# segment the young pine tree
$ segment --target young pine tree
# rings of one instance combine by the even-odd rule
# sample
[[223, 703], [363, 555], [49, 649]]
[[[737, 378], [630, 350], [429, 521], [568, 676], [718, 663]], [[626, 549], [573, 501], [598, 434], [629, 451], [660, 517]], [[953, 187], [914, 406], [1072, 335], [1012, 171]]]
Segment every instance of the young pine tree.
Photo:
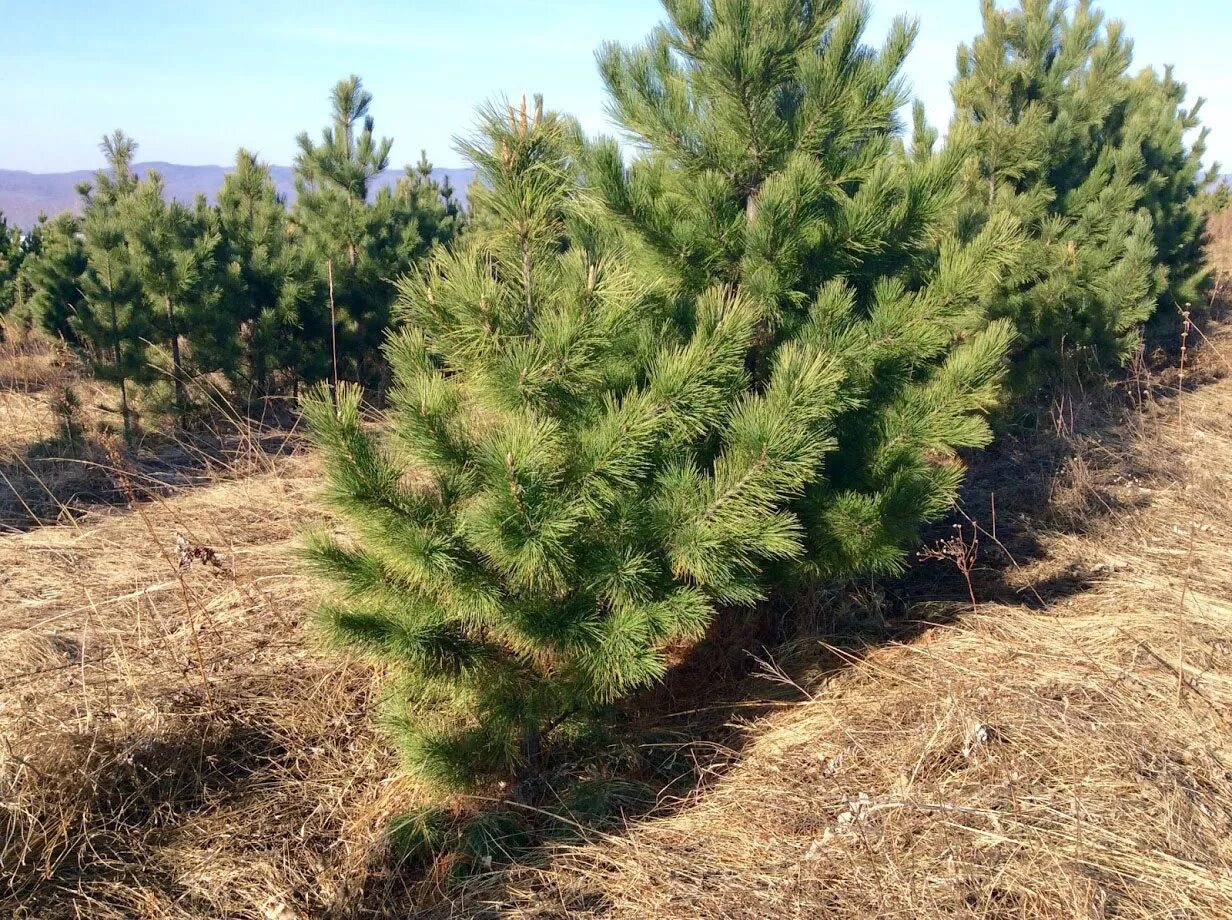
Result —
[[222, 363], [234, 389], [268, 396], [276, 390], [279, 374], [298, 379], [319, 380], [329, 376], [329, 329], [312, 267], [306, 264], [290, 235], [287, 211], [275, 188], [268, 167], [243, 148], [237, 153], [236, 168], [226, 176], [218, 197], [218, 221], [220, 237], [220, 259], [225, 271], [221, 308], [227, 315], [229, 350]]
[[18, 277], [24, 253], [21, 243], [21, 232], [15, 227], [10, 227], [2, 212], [0, 212], [0, 317], [7, 316], [12, 309], [17, 298]]
[[804, 532], [805, 557], [794, 565], [813, 577], [836, 578], [898, 570], [922, 520], [935, 517], [950, 505], [961, 475], [958, 448], [982, 446], [991, 437], [982, 413], [995, 404], [1010, 327], [985, 321], [991, 294], [1021, 242], [1011, 217], [991, 221], [965, 242], [949, 232], [956, 206], [957, 145], [935, 156], [923, 136], [910, 157], [902, 148], [896, 113], [905, 100], [899, 73], [913, 41], [915, 27], [899, 19], [881, 50], [863, 44], [868, 9], [847, 0], [664, 0], [668, 18], [641, 47], [606, 46], [599, 59], [615, 118], [643, 152], [627, 166], [613, 143], [598, 145], [590, 160], [589, 180], [635, 251], [644, 279], [663, 279], [672, 314], [686, 331], [693, 325], [695, 305], [725, 292], [755, 305], [759, 329], [747, 355], [754, 393], [772, 393], [771, 373], [784, 349], [804, 346], [831, 357], [844, 379], [823, 408], [836, 419], [827, 462], [809, 471], [804, 492], [790, 505]]
[[968, 206], [961, 222], [973, 227], [1007, 213], [1018, 217], [1031, 231], [1018, 271], [1005, 287], [1001, 313], [1015, 321], [1019, 334], [1017, 366], [1020, 386], [1032, 386], [1053, 377], [1114, 366], [1127, 360], [1141, 341], [1140, 329], [1169, 289], [1178, 297], [1191, 296], [1202, 280], [1196, 257], [1201, 220], [1192, 210], [1203, 145], [1186, 146], [1185, 133], [1196, 125], [1194, 113], [1182, 109], [1183, 87], [1147, 72], [1134, 82], [1128, 75], [1133, 51], [1120, 22], [1108, 21], [1085, 0], [1072, 7], [1058, 0], [1024, 0], [1017, 9], [1002, 11], [984, 0], [984, 33], [959, 51], [958, 77], [953, 86], [956, 114], [953, 129], [967, 131], [975, 140], [966, 170]]
[[81, 236], [80, 220], [71, 214], [63, 213], [49, 220], [43, 216], [31, 233], [32, 241], [23, 263], [20, 283], [29, 290], [29, 298], [21, 307], [22, 316], [14, 317], [25, 326], [72, 345], [76, 344], [76, 334], [70, 323], [82, 305], [81, 278], [88, 264]]
[[300, 149], [295, 166], [296, 203], [293, 220], [302, 230], [303, 252], [317, 270], [331, 323], [331, 351], [348, 365], [344, 372], [353, 377], [370, 381], [381, 369], [369, 366], [387, 327], [394, 294], [391, 275], [385, 273], [374, 235], [379, 225], [369, 203], [372, 181], [388, 167], [392, 139], [375, 137], [373, 117], [369, 113], [372, 97], [354, 74], [335, 85], [331, 99], [333, 124], [323, 130], [319, 145], [304, 132], [296, 139]]
[[296, 160], [297, 201], [303, 221], [313, 234], [327, 259], [338, 258], [339, 266], [356, 267], [366, 243], [367, 223], [365, 212], [373, 180], [387, 168], [393, 141], [389, 138], [377, 139], [374, 133], [375, 122], [369, 111], [373, 95], [363, 88], [360, 77], [353, 75], [335, 85], [331, 98], [333, 124], [322, 130], [322, 141], [316, 145], [305, 131], [296, 138], [300, 151]]
[[395, 188], [395, 196], [409, 202], [416, 217], [425, 252], [438, 242], [445, 243], [455, 238], [465, 229], [465, 215], [455, 196], [455, 192], [447, 174], [441, 182], [433, 176], [433, 166], [425, 151], [421, 151], [420, 160], [413, 166], [407, 165]]
[[136, 191], [139, 181], [133, 167], [138, 143], [119, 129], [106, 136], [98, 144], [105, 161], [105, 168], [96, 172], [86, 205], [95, 209], [117, 209]]
[[167, 346], [171, 364], [170, 373], [173, 389], [173, 410], [180, 418], [188, 407], [187, 387], [188, 369], [183, 346], [187, 335], [199, 336], [201, 341], [213, 337], [210, 333], [218, 319], [213, 308], [217, 297], [215, 270], [218, 235], [202, 205], [192, 208], [177, 201], [167, 201], [162, 177], [152, 170], [137, 185], [124, 204], [123, 215], [125, 234], [133, 268], [153, 309], [158, 336]]
[[373, 250], [377, 257], [382, 277], [396, 279], [422, 271], [424, 262], [434, 246], [448, 243], [458, 236], [464, 225], [460, 207], [452, 200], [453, 190], [448, 185], [437, 182], [432, 176], [432, 165], [422, 153], [419, 165], [412, 167], [408, 166], [392, 188], [382, 188], [375, 197], [371, 207]]
[[120, 412], [125, 440], [131, 444], [134, 432], [129, 382], [148, 382], [150, 369], [146, 343], [152, 331], [148, 306], [128, 255], [123, 224], [114, 212], [99, 211], [87, 214], [83, 224], [83, 243], [88, 265], [81, 278], [82, 305], [74, 319], [74, 329], [96, 375], [117, 385], [120, 395]]
[[734, 290], [709, 289], [693, 306], [689, 333], [676, 329], [595, 223], [575, 180], [576, 128], [536, 108], [486, 113], [482, 138], [464, 148], [484, 180], [475, 190], [488, 220], [451, 251], [438, 250], [425, 274], [404, 280], [398, 309], [407, 323], [387, 347], [395, 384], [385, 437], [365, 426], [356, 387], [320, 391], [306, 404], [308, 419], [325, 454], [330, 499], [349, 524], [352, 540], [314, 539], [308, 557], [335, 592], [318, 616], [330, 635], [392, 664], [399, 679], [389, 695], [396, 737], [411, 771], [447, 786], [539, 775], [547, 751], [613, 701], [664, 674], [669, 647], [701, 636], [717, 604], [760, 597], [759, 574], [765, 561], [800, 554], [799, 526], [783, 506], [812, 477], [828, 444], [828, 421], [841, 377], [838, 360], [815, 348], [783, 345], [760, 393], [751, 393], [745, 363], [761, 314], [751, 299]]
[[87, 263], [79, 284], [83, 300], [72, 321], [76, 337], [97, 375], [117, 385], [120, 395], [120, 410], [125, 440], [130, 444], [134, 434], [129, 385], [130, 381], [147, 382], [151, 374], [146, 345], [153, 331], [149, 306], [133, 264], [125, 231], [124, 206], [137, 189], [137, 179], [131, 167], [137, 144], [118, 131], [104, 139], [101, 146], [109, 167], [96, 173], [94, 187], [83, 190], [82, 242]]
[[1147, 68], [1131, 80], [1123, 134], [1139, 145], [1143, 155], [1145, 194], [1142, 204], [1151, 215], [1160, 276], [1157, 286], [1164, 294], [1164, 305], [1172, 311], [1202, 299], [1209, 276], [1203, 250], [1208, 218], [1218, 211], [1218, 199], [1208, 191], [1219, 181], [1219, 163], [1203, 168], [1209, 129], [1203, 127], [1199, 116], [1205, 100], [1198, 99], [1192, 107], [1185, 107], [1187, 87], [1175, 79], [1172, 66], [1166, 67], [1162, 76]]
[[332, 96], [332, 125], [323, 130], [320, 142], [315, 144], [307, 134], [300, 134], [296, 170], [297, 199], [292, 219], [301, 231], [305, 256], [315, 265], [332, 319], [343, 374], [383, 389], [387, 368], [378, 351], [390, 323], [395, 292], [394, 280], [416, 267], [436, 242], [447, 242], [456, 231], [456, 221], [433, 183], [403, 183], [395, 191], [386, 187], [373, 194], [374, 181], [389, 165], [392, 139], [376, 137], [370, 109], [372, 97], [355, 75], [336, 84]]

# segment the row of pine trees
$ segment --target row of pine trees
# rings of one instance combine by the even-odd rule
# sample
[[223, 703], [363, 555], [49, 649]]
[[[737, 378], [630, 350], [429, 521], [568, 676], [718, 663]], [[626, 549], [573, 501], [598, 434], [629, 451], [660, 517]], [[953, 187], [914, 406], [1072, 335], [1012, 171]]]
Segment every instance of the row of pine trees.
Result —
[[[1174, 315], [1202, 296], [1205, 215], [1222, 203], [1202, 168], [1205, 134], [1171, 71], [1134, 73], [1125, 29], [1084, 3], [1026, 0], [1008, 13], [983, 3], [984, 32], [958, 54], [954, 116], [943, 145], [917, 105], [909, 142], [897, 119], [907, 100], [901, 73], [917, 27], [902, 19], [879, 48], [865, 43], [866, 6], [845, 0], [664, 0], [667, 18], [640, 46], [607, 45], [598, 55], [613, 117], [634, 147], [584, 137], [573, 120], [535, 105], [484, 110], [479, 134], [462, 147], [479, 174], [468, 232], [403, 280], [385, 353], [392, 370], [391, 410], [373, 431], [359, 387], [317, 389], [305, 409], [326, 458], [330, 500], [350, 524], [346, 536], [314, 535], [307, 556], [334, 596], [318, 612], [326, 634], [394, 666], [388, 717], [410, 772], [447, 790], [505, 782], [506, 795], [542, 806], [552, 763], [595, 763], [577, 749], [618, 700], [655, 682], [714, 623], [792, 586], [899, 573], [924, 523], [951, 509], [964, 473], [963, 451], [990, 443], [992, 413], [1064, 378], [1110, 372], [1133, 356], [1152, 317]], [[430, 809], [402, 826], [411, 841], [458, 824]]]
[[116, 385], [124, 435], [131, 440], [136, 419], [131, 390], [141, 388], [151, 409], [171, 414], [180, 423], [219, 391], [192, 385], [222, 377], [228, 395], [241, 403], [298, 392], [301, 384], [339, 377], [382, 388], [386, 369], [379, 350], [390, 323], [396, 279], [417, 270], [433, 246], [453, 240], [464, 218], [449, 186], [436, 183], [425, 157], [395, 183], [373, 194], [372, 181], [390, 165], [391, 139], [377, 139], [369, 110], [372, 98], [355, 76], [334, 87], [331, 122], [318, 141], [300, 134], [295, 169], [296, 202], [289, 210], [276, 191], [268, 166], [243, 149], [211, 205], [201, 196], [192, 204], [167, 199], [161, 176], [154, 170], [139, 178], [133, 168], [137, 144], [119, 130], [101, 142], [107, 167], [79, 187], [80, 211], [43, 219], [24, 238], [4, 227], [0, 261], [1, 295], [8, 335], [32, 332], [58, 339], [77, 350], [99, 377]]
[[[330, 501], [347, 522], [346, 534], [314, 534], [306, 554], [332, 594], [317, 615], [327, 635], [391, 665], [387, 714], [408, 770], [451, 790], [500, 782], [507, 795], [545, 802], [544, 777], [601, 724], [616, 701], [655, 682], [719, 615], [736, 616], [777, 589], [900, 572], [923, 524], [951, 508], [964, 474], [963, 451], [989, 444], [993, 412], [1062, 378], [1108, 372], [1129, 360], [1153, 317], [1170, 317], [1202, 296], [1205, 216], [1222, 202], [1202, 167], [1205, 133], [1172, 72], [1135, 71], [1125, 30], [1083, 1], [1025, 0], [1009, 12], [983, 2], [983, 33], [958, 52], [954, 115], [943, 144], [917, 104], [909, 135], [898, 116], [909, 100], [902, 73], [917, 27], [899, 19], [879, 47], [866, 41], [867, 6], [851, 0], [663, 0], [667, 19], [640, 46], [607, 45], [598, 55], [612, 115], [633, 148], [584, 136], [573, 119], [534, 104], [483, 109], [478, 132], [460, 147], [479, 173], [466, 222], [424, 169], [372, 201], [367, 183], [388, 164], [389, 143], [376, 141], [358, 80], [338, 86], [333, 123], [319, 143], [300, 138], [298, 201], [288, 214], [260, 165], [244, 153], [213, 208], [164, 204], [156, 178], [134, 179], [127, 138], [108, 141], [109, 170], [87, 194], [84, 216], [46, 224], [33, 262], [38, 316], [121, 382], [140, 378], [150, 341], [172, 352], [172, 377], [218, 368], [242, 386], [331, 379], [335, 343], [342, 381], [313, 389], [304, 409], [325, 457]], [[412, 837], [439, 824], [439, 813], [408, 822]], [[387, 407], [374, 427], [369, 410], [378, 395]]]

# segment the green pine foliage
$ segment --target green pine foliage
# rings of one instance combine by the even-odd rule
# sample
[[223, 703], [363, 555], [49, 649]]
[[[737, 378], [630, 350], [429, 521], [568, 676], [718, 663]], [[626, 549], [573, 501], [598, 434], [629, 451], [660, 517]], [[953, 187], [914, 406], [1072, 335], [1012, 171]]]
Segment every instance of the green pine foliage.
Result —
[[24, 257], [24, 253], [18, 228], [9, 226], [5, 216], [0, 211], [0, 317], [7, 316], [15, 305], [18, 295], [18, 277]]
[[129, 382], [147, 383], [151, 379], [146, 343], [153, 332], [150, 310], [128, 256], [123, 225], [114, 213], [100, 211], [87, 216], [83, 226], [83, 243], [88, 266], [80, 279], [83, 302], [74, 319], [73, 326], [97, 376], [117, 385], [120, 395], [120, 412], [126, 443], [133, 441], [134, 425]]
[[86, 254], [81, 236], [80, 219], [66, 212], [50, 219], [42, 219], [32, 231], [32, 240], [23, 264], [20, 282], [29, 288], [29, 297], [14, 309], [14, 318], [24, 327], [72, 345], [76, 343], [76, 334], [71, 325], [71, 320], [78, 312], [82, 304], [81, 278], [87, 267]]
[[316, 538], [308, 556], [337, 594], [318, 614], [328, 634], [392, 664], [400, 679], [391, 694], [392, 722], [408, 766], [416, 775], [450, 787], [493, 777], [532, 777], [545, 753], [607, 704], [662, 677], [672, 646], [699, 638], [719, 603], [750, 601], [762, 595], [757, 576], [766, 561], [800, 555], [800, 527], [782, 505], [812, 477], [829, 442], [828, 425], [841, 377], [837, 359], [813, 347], [783, 346], [761, 394], [749, 392], [745, 358], [757, 332], [759, 312], [751, 298], [712, 289], [695, 304], [693, 329], [684, 336], [668, 322], [650, 288], [632, 274], [620, 248], [606, 244], [572, 175], [578, 142], [564, 119], [523, 111], [486, 115], [483, 140], [466, 148], [482, 176], [487, 227], [432, 260], [427, 276], [406, 279], [398, 306], [407, 325], [388, 345], [395, 384], [387, 436], [377, 438], [365, 425], [356, 388], [317, 393], [305, 410], [326, 456], [331, 502], [347, 517], [353, 540]]
[[393, 141], [389, 138], [376, 139], [374, 118], [368, 113], [373, 96], [365, 90], [359, 77], [354, 75], [335, 85], [332, 95], [332, 124], [323, 129], [320, 143], [314, 143], [305, 131], [296, 138], [300, 151], [296, 161], [296, 183], [298, 216], [325, 258], [353, 268], [360, 261], [366, 241], [367, 221], [366, 209], [372, 180], [388, 167]]
[[803, 492], [790, 506], [800, 525], [805, 554], [789, 569], [827, 578], [899, 570], [920, 523], [949, 508], [962, 474], [957, 450], [984, 445], [991, 436], [983, 415], [997, 404], [1002, 358], [1012, 333], [1005, 322], [986, 322], [987, 306], [1003, 271], [1013, 264], [1020, 242], [1017, 223], [1007, 214], [963, 240], [948, 231], [955, 218], [960, 150], [930, 151], [933, 136], [922, 135], [910, 155], [902, 149], [897, 113], [905, 99], [900, 73], [916, 27], [900, 18], [879, 50], [862, 42], [869, 11], [863, 5], [842, 0], [665, 0], [668, 20], [639, 48], [608, 46], [600, 56], [614, 116], [641, 151], [628, 167], [613, 142], [598, 145], [590, 159], [589, 180], [635, 253], [644, 279], [663, 279], [670, 312], [685, 330], [693, 328], [696, 305], [734, 292], [758, 312], [758, 330], [745, 358], [752, 371], [750, 392], [773, 394], [773, 368], [799, 347], [830, 360], [842, 378], [822, 409], [835, 423], [825, 462], [802, 474]]
[[1010, 213], [1030, 229], [1030, 243], [1007, 283], [998, 313], [1015, 321], [1019, 336], [1016, 364], [1020, 386], [1028, 387], [1059, 376], [1096, 372], [1125, 362], [1140, 345], [1142, 324], [1152, 316], [1164, 295], [1183, 301], [1198, 295], [1203, 278], [1199, 262], [1204, 219], [1196, 206], [1203, 141], [1187, 144], [1186, 133], [1197, 126], [1196, 110], [1183, 109], [1184, 88], [1167, 73], [1162, 80], [1149, 71], [1131, 78], [1132, 46], [1120, 21], [1108, 21], [1086, 0], [1071, 8], [1059, 0], [1023, 0], [1017, 8], [1004, 12], [989, 0], [983, 3], [984, 33], [959, 51], [954, 128], [975, 138], [966, 171], [967, 207], [959, 222], [968, 229]]
[[239, 150], [234, 171], [227, 174], [218, 197], [218, 222], [223, 273], [221, 307], [230, 334], [223, 336], [218, 362], [237, 393], [260, 397], [284, 392], [298, 380], [325, 380], [330, 373], [328, 315], [321, 297], [315, 271], [293, 241], [287, 210], [275, 188], [268, 167], [247, 150]]
[[374, 181], [387, 168], [392, 141], [376, 138], [369, 108], [372, 99], [355, 76], [334, 88], [334, 123], [316, 144], [303, 134], [296, 169], [297, 205], [289, 211], [276, 189], [268, 167], [242, 149], [213, 206], [200, 194], [194, 202], [170, 201], [162, 179], [155, 171], [139, 178], [133, 165], [138, 144], [118, 130], [100, 144], [108, 166], [80, 188], [82, 213], [41, 220], [25, 238], [0, 225], [0, 308], [14, 330], [34, 328], [78, 348], [94, 369], [119, 386], [126, 431], [130, 431], [128, 383], [152, 383], [145, 407], [169, 409], [183, 425], [190, 407], [189, 388], [243, 403], [299, 392], [301, 384], [340, 377], [360, 381], [382, 401], [388, 369], [379, 349], [390, 326], [397, 279], [420, 271], [433, 247], [449, 243], [464, 230], [465, 216], [448, 182], [437, 182], [426, 154], [392, 184], [373, 192]]
[[1167, 66], [1161, 75], [1150, 69], [1144, 70], [1129, 83], [1129, 103], [1124, 132], [1140, 143], [1145, 167], [1142, 179], [1145, 186], [1143, 205], [1151, 214], [1160, 275], [1157, 287], [1164, 293], [1164, 306], [1174, 309], [1202, 300], [1209, 277], [1203, 254], [1208, 218], [1218, 211], [1218, 201], [1207, 190], [1219, 180], [1219, 163], [1203, 168], [1209, 129], [1202, 126], [1200, 115], [1204, 100], [1198, 99], [1192, 107], [1185, 107], [1186, 85], [1175, 79], [1173, 67]]
[[120, 413], [126, 442], [133, 442], [134, 424], [129, 382], [148, 383], [151, 377], [147, 343], [154, 332], [151, 311], [129, 251], [123, 208], [138, 186], [131, 167], [137, 144], [118, 131], [104, 140], [101, 146], [110, 168], [96, 173], [94, 187], [83, 190], [82, 241], [86, 262], [80, 281], [81, 303], [71, 321], [77, 340], [96, 375], [117, 385], [120, 396]]
[[423, 234], [430, 244], [455, 238], [464, 228], [466, 217], [455, 197], [455, 190], [446, 175], [444, 181], [438, 183], [432, 176], [432, 164], [428, 157], [428, 150], [419, 150], [419, 163], [408, 167], [398, 185], [398, 193], [414, 203], [416, 214], [420, 214], [420, 220], [429, 220], [429, 232]]
[[166, 346], [169, 363], [167, 374], [173, 390], [172, 411], [181, 420], [189, 407], [188, 384], [193, 374], [185, 344], [190, 335], [204, 354], [217, 342], [216, 325], [220, 316], [214, 308], [218, 294], [216, 273], [218, 233], [210, 212], [199, 203], [194, 208], [177, 201], [168, 201], [161, 176], [153, 170], [140, 180], [124, 204], [125, 234], [133, 268], [153, 309], [155, 338]]
[[316, 268], [321, 291], [334, 324], [343, 377], [383, 387], [387, 369], [379, 350], [390, 323], [396, 279], [414, 269], [435, 244], [449, 241], [460, 227], [458, 209], [431, 178], [430, 164], [424, 171], [411, 171], [395, 189], [383, 188], [373, 196], [372, 181], [389, 167], [392, 139], [375, 137], [375, 122], [370, 112], [372, 97], [356, 75], [337, 83], [332, 94], [332, 124], [324, 129], [318, 143], [304, 133], [297, 140], [300, 150], [296, 160], [296, 201], [293, 216], [305, 257]]
[[23, 233], [14, 229], [11, 238], [16, 247], [8, 264], [11, 278], [7, 288], [8, 298], [4, 306], [2, 321], [5, 335], [25, 336], [31, 334], [35, 328], [32, 303], [36, 294], [35, 280], [32, 271], [35, 255], [40, 249], [42, 232], [47, 222], [46, 215], [40, 214], [35, 225]]

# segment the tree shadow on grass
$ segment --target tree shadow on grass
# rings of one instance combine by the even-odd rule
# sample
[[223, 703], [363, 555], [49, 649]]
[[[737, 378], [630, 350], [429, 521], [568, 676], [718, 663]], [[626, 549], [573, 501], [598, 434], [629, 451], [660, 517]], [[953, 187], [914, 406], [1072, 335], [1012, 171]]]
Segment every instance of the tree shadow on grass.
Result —
[[[754, 612], [734, 611], [718, 619], [703, 642], [680, 652], [664, 683], [618, 706], [607, 734], [557, 745], [555, 767], [532, 797], [497, 790], [487, 797], [459, 798], [453, 803], [482, 829], [460, 849], [409, 860], [376, 839], [358, 862], [354, 877], [331, 893], [289, 891], [286, 896], [300, 915], [327, 918], [500, 916], [526, 882], [525, 868], [552, 859], [555, 846], [616, 833], [686, 808], [739, 763], [765, 716], [806, 699], [805, 689], [889, 643], [908, 642], [934, 627], [955, 622], [970, 610], [970, 592], [980, 601], [1040, 610], [1092, 589], [1102, 577], [1098, 566], [1048, 568], [1050, 533], [1090, 530], [1142, 500], [1120, 482], [1152, 471], [1135, 460], [1123, 389], [1101, 406], [1062, 403], [1038, 414], [1034, 426], [973, 458], [961, 514], [929, 530], [926, 546], [954, 540], [957, 526], [966, 547], [979, 537], [967, 575], [944, 554], [914, 566], [900, 579], [775, 597]], [[242, 809], [264, 797], [266, 771], [301, 755], [281, 742], [278, 728], [246, 713], [230, 718], [185, 721], [174, 736], [135, 750], [129, 741], [101, 753], [113, 764], [88, 783], [86, 810], [99, 818], [99, 833], [81, 834], [81, 855], [61, 862], [49, 879], [26, 875], [23, 898], [47, 908], [30, 916], [72, 916], [76, 890], [143, 885], [182, 907], [186, 916], [212, 916], [172, 867], [143, 866], [143, 835], [159, 834], [172, 841], [208, 802]], [[328, 862], [334, 842], [322, 834], [303, 842], [303, 860]]]
[[0, 452], [0, 533], [18, 533], [78, 520], [91, 512], [106, 509], [129, 509], [133, 504], [166, 497], [224, 479], [236, 478], [268, 467], [274, 461], [303, 448], [294, 428], [267, 428], [229, 433], [209, 431], [148, 439], [136, 449], [121, 449], [116, 438], [87, 432], [62, 419], [52, 434], [17, 451]]
[[[267, 763], [287, 755], [273, 729], [214, 712], [184, 718], [173, 731], [163, 735], [97, 732], [81, 736], [59, 736], [51, 743], [56, 749], [40, 751], [39, 798], [0, 815], [0, 842], [4, 842], [5, 870], [0, 876], [0, 910], [7, 904], [20, 916], [51, 918], [86, 916], [106, 904], [108, 891], [154, 886], [170, 901], [181, 901], [186, 894], [176, 874], [148, 864], [146, 857], [152, 839], [174, 835], [176, 824], [211, 806], [221, 796], [239, 796]], [[122, 899], [117, 899], [114, 915], [122, 913]]]
[[[562, 772], [558, 801], [569, 801], [568, 781], [590, 782], [596, 772], [615, 782], [636, 784], [650, 792], [641, 803], [631, 799], [607, 819], [592, 822], [568, 809], [553, 822], [534, 812], [522, 821], [522, 832], [535, 842], [506, 854], [508, 866], [478, 867], [472, 877], [454, 878], [431, 867], [418, 866], [432, 884], [401, 889], [416, 892], [418, 900], [399, 900], [390, 885], [370, 886], [352, 907], [391, 917], [416, 907], [424, 917], [496, 917], [528, 883], [524, 868], [551, 859], [556, 845], [628, 830], [632, 824], [668, 816], [688, 806], [739, 763], [748, 744], [758, 737], [759, 719], [807, 699], [807, 688], [848, 668], [882, 645], [910, 642], [934, 628], [955, 623], [972, 610], [972, 601], [1042, 611], [1096, 588], [1108, 570], [1103, 560], [1054, 560], [1053, 537], [1097, 531], [1110, 520], [1142, 507], [1148, 499], [1133, 482], [1166, 474], [1142, 455], [1133, 430], [1142, 413], [1174, 394], [1165, 355], [1159, 373], [1121, 380], [1097, 392], [1055, 394], [1048, 403], [1023, 412], [990, 450], [971, 457], [969, 477], [956, 515], [925, 530], [923, 560], [895, 580], [775, 597], [753, 614], [736, 610], [717, 620], [706, 639], [676, 662], [663, 684], [621, 705], [609, 745], [591, 759]], [[1224, 373], [1212, 364], [1188, 377], [1189, 389], [1219, 379]], [[490, 807], [517, 815], [525, 810], [520, 803], [496, 802]], [[399, 877], [386, 865], [371, 877], [386, 880]]]

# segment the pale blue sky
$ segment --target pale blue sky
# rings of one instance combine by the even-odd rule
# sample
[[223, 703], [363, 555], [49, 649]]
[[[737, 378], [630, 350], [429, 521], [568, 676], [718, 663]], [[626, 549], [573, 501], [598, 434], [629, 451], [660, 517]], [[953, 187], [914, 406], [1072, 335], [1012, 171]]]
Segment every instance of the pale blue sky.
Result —
[[[472, 126], [474, 105], [496, 95], [543, 92], [552, 107], [575, 113], [590, 131], [609, 131], [593, 52], [604, 39], [638, 40], [661, 18], [658, 0], [353, 0], [349, 3], [287, 0], [0, 0], [0, 168], [52, 171], [98, 166], [97, 138], [119, 126], [141, 142], [140, 159], [198, 164], [230, 162], [238, 145], [253, 148], [273, 163], [290, 164], [295, 133], [308, 128], [315, 136], [326, 117], [326, 93], [336, 79], [356, 71], [373, 92], [378, 131], [395, 137], [394, 163], [414, 161], [423, 146], [438, 166], [461, 165], [450, 138]], [[1193, 94], [1209, 97], [1205, 120], [1212, 128], [1211, 155], [1232, 168], [1232, 4], [1225, 0], [1104, 0], [1103, 7], [1127, 22], [1139, 65], [1174, 63]], [[879, 42], [894, 14], [919, 16], [923, 30], [908, 68], [914, 91], [926, 101], [934, 123], [946, 123], [955, 47], [979, 30], [978, 0], [872, 0], [876, 18], [869, 37]]]

